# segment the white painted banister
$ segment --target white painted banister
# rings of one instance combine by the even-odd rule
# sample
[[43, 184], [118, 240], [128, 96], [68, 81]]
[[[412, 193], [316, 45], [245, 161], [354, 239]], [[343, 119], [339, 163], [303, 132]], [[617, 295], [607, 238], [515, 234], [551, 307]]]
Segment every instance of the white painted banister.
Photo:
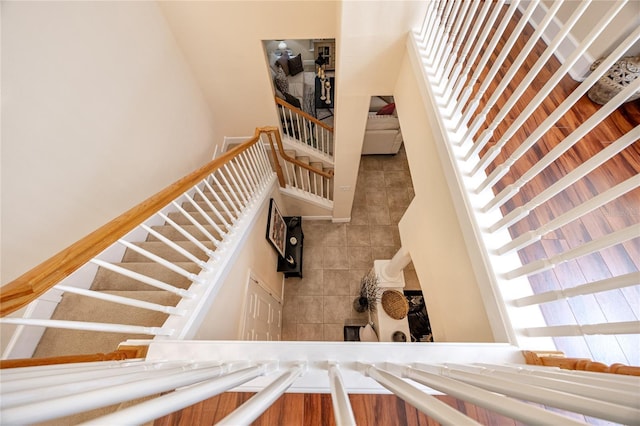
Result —
[[190, 233], [188, 232], [181, 226], [171, 219], [166, 215], [159, 211], [158, 216], [161, 217], [167, 224], [173, 228], [188, 240], [209, 256], [211, 256], [214, 254], [214, 250], [212, 250], [207, 247]]
[[[540, 57], [519, 84], [495, 118], [485, 131], [480, 135], [479, 140], [475, 142], [473, 152], [477, 152], [479, 149], [484, 148], [493, 135], [497, 127], [506, 117], [509, 112], [515, 105], [546, 64], [549, 59], [585, 11], [591, 2], [591, 0], [583, 0], [576, 5], [576, 8], [568, 20]], [[478, 172], [480, 168], [479, 163], [471, 172], [472, 175]]]
[[342, 426], [355, 426], [356, 424], [353, 412], [340, 372], [340, 370], [337, 363], [329, 363], [328, 373], [329, 377], [331, 392], [332, 402], [336, 424]]
[[94, 259], [90, 262], [99, 266], [133, 279], [156, 288], [176, 294], [184, 298], [190, 298], [192, 297], [188, 290], [176, 287], [169, 284], [145, 275], [108, 262], [103, 261], [99, 259]]
[[632, 407], [616, 404], [558, 391], [553, 389], [543, 388], [513, 380], [499, 378], [487, 371], [477, 372], [474, 366], [448, 365], [441, 368], [441, 373], [448, 377], [495, 392], [526, 400], [548, 405], [571, 411], [582, 413], [587, 415], [625, 424], [633, 422], [640, 416], [640, 410]]
[[140, 308], [154, 311], [183, 316], [186, 314], [186, 310], [177, 308], [173, 306], [167, 306], [136, 299], [125, 297], [97, 291], [83, 289], [70, 286], [58, 285], [55, 289], [70, 293], [77, 294], [83, 296], [106, 301]]
[[472, 46], [477, 42], [476, 38], [479, 32], [485, 17], [491, 7], [492, 2], [484, 2], [483, 6], [477, 16], [476, 16], [474, 24], [469, 34], [468, 33], [467, 43], [463, 46], [462, 51], [454, 68], [448, 84], [444, 91], [445, 95], [448, 100], [444, 106], [450, 106], [450, 103], [454, 101], [455, 96], [451, 94], [458, 90], [466, 79], [466, 72], [468, 69], [464, 66]]
[[512, 279], [524, 275], [538, 273], [549, 269], [557, 265], [598, 251], [624, 242], [640, 236], [640, 227], [636, 225], [632, 225], [611, 233], [599, 238], [585, 243], [572, 249], [567, 250], [561, 254], [552, 257], [531, 262], [523, 266], [505, 273], [505, 278]]
[[[615, 2], [602, 19], [595, 25], [593, 29], [553, 75], [547, 80], [542, 88], [538, 91], [533, 99], [528, 102], [527, 106], [523, 111], [519, 113], [517, 118], [495, 145], [489, 149], [474, 168], [470, 174], [474, 174], [479, 170], [486, 168], [499, 154], [506, 144], [515, 134], [549, 94], [551, 93], [568, 71], [581, 57], [607, 26], [615, 17], [620, 11], [626, 3], [626, 0]], [[562, 109], [554, 111], [549, 118], [553, 117], [555, 123], [569, 108], [564, 109], [564, 113]], [[495, 180], [491, 181], [492, 175], [483, 182], [478, 191], [494, 184]], [[512, 165], [516, 161], [508, 161], [506, 169]], [[573, 91], [578, 96], [580, 92]]]
[[259, 392], [246, 402], [220, 421], [217, 425], [224, 425], [233, 426], [241, 424], [250, 424], [258, 417], [279, 397], [287, 390], [296, 379], [304, 373], [306, 366], [303, 363], [290, 369], [282, 374], [270, 384]]
[[402, 371], [403, 376], [429, 387], [455, 397], [472, 403], [528, 424], [584, 424], [535, 406], [495, 393], [453, 379], [419, 369], [421, 364], [417, 364], [413, 367], [394, 366]]
[[640, 273], [631, 273], [623, 275], [592, 282], [574, 287], [558, 290], [554, 290], [525, 297], [513, 300], [513, 302], [516, 306], [521, 307], [549, 302], [567, 298], [618, 289], [640, 284]]
[[[484, 42], [478, 45], [478, 49], [477, 56], [482, 46], [484, 53], [477, 64], [473, 73], [457, 101], [452, 117], [460, 116], [467, 103], [482, 72], [503, 35], [510, 21], [519, 5], [519, 0], [512, 0], [505, 14], [502, 18], [487, 47], [484, 49]], [[488, 23], [485, 27], [481, 40], [486, 40], [500, 11], [502, 3], [496, 3], [494, 11]], [[456, 131], [465, 123], [463, 119], [459, 119]], [[475, 60], [474, 58], [468, 65], [470, 71]]]
[[140, 227], [168, 246], [174, 250], [200, 267], [201, 269], [210, 270], [210, 268], [207, 263], [201, 260], [190, 252], [163, 235], [146, 225], [142, 224]]
[[[636, 265], [626, 257], [633, 258], [640, 233], [640, 222], [633, 208], [622, 207], [634, 202], [640, 182], [633, 158], [640, 133], [633, 106], [624, 105], [640, 88], [640, 79], [625, 78], [604, 105], [592, 107], [586, 93], [601, 82], [640, 39], [640, 29], [632, 26], [619, 32], [618, 41], [608, 40], [606, 35], [630, 3], [625, 0], [611, 2], [595, 19], [591, 2], [535, 1], [523, 2], [483, 2], [462, 2], [459, 11], [452, 7], [450, 16], [455, 22], [441, 19], [451, 2], [438, 3], [439, 14], [430, 9], [427, 27], [412, 33], [408, 51], [411, 64], [425, 90], [422, 95], [452, 197], [457, 200], [456, 211], [462, 225], [483, 293], [498, 302], [487, 308], [494, 313], [492, 325], [497, 329], [507, 316], [513, 323], [511, 337], [526, 345], [533, 341], [551, 347], [568, 341], [546, 337], [581, 334], [570, 324], [551, 329], [540, 326], [554, 314], [541, 303], [591, 294], [600, 302], [599, 292], [621, 287], [623, 299], [640, 285], [627, 275]], [[583, 261], [601, 258], [608, 264], [619, 255], [624, 257], [624, 266], [591, 284], [564, 282], [565, 276], [557, 267], [571, 261], [582, 267]], [[597, 44], [610, 45], [606, 55], [579, 84], [566, 80], [582, 72], [587, 54]], [[554, 272], [561, 290], [543, 292], [536, 273]], [[606, 212], [610, 209], [625, 209], [624, 217], [616, 218]], [[614, 357], [629, 356], [624, 343]], [[588, 28], [585, 36], [576, 37], [576, 27]], [[560, 238], [561, 244], [548, 245], [545, 238]], [[612, 167], [614, 163], [624, 167], [619, 178]], [[572, 234], [579, 228], [589, 233], [576, 238]], [[595, 220], [602, 229], [589, 229]], [[609, 138], [598, 143], [597, 133]]]
[[265, 366], [253, 366], [221, 376], [209, 379], [201, 383], [187, 387], [157, 398], [147, 401], [99, 418], [81, 424], [98, 426], [108, 424], [120, 425], [125, 424], [143, 424], [159, 417], [179, 410], [238, 386], [264, 374]]
[[496, 250], [497, 254], [504, 254], [510, 251], [518, 250], [538, 240], [547, 233], [552, 232], [573, 221], [594, 210], [639, 187], [640, 187], [640, 180], [636, 177], [631, 177], [625, 181], [588, 200], [532, 231], [527, 232], [518, 237]]
[[[564, 1], [554, 1], [541, 23], [537, 25], [535, 32], [529, 38], [527, 42], [509, 68], [506, 74], [500, 81], [497, 88], [493, 91], [491, 96], [482, 110], [474, 120], [465, 134], [459, 142], [460, 143], [471, 142], [471, 137], [477, 132], [481, 125], [486, 119], [490, 110], [496, 103], [529, 55], [544, 32], [553, 20], [555, 15], [562, 5]], [[473, 140], [474, 144], [467, 152], [465, 159], [466, 162], [471, 158], [479, 153], [485, 145]]]
[[445, 403], [428, 394], [427, 394], [396, 376], [391, 374], [372, 365], [362, 365], [365, 374], [378, 382], [390, 391], [407, 402], [437, 421], [444, 424], [469, 425], [480, 425], [476, 421], [466, 416]]
[[[552, 197], [590, 172], [611, 157], [637, 141], [640, 137], [640, 125], [635, 128], [570, 172], [521, 207], [512, 211], [489, 228], [491, 232], [509, 226], [527, 215], [531, 210]], [[628, 86], [629, 92], [623, 91], [587, 120], [581, 126], [562, 142], [555, 147], [519, 179], [496, 196], [490, 205], [494, 208], [501, 205], [518, 192], [522, 186], [576, 143], [583, 134], [582, 128], [588, 129], [598, 123], [598, 118], [591, 121], [593, 117], [601, 113], [604, 117], [610, 111], [607, 106], [615, 101], [621, 104], [624, 97], [634, 91], [640, 89], [640, 79], [636, 79], [635, 83]]]
[[172, 262], [165, 259], [159, 256], [148, 251], [141, 247], [129, 242], [125, 240], [119, 240], [118, 242], [124, 246], [134, 251], [155, 262], [160, 264], [168, 269], [181, 275], [195, 283], [202, 282], [198, 275], [188, 271]]
[[[512, 32], [509, 38], [501, 49], [490, 70], [483, 80], [473, 100], [467, 107], [463, 114], [463, 118], [460, 120], [460, 124], [467, 124], [477, 109], [483, 96], [501, 68], [503, 68], [505, 60], [518, 39], [521, 35], [530, 18], [533, 14], [540, 1], [541, 0], [532, 0], [525, 11]], [[475, 134], [477, 127], [474, 129], [469, 129], [468, 135]], [[481, 123], [475, 123], [478, 125]]]
[[193, 216], [193, 215], [186, 211], [179, 203], [174, 201], [172, 204], [176, 210], [177, 210], [193, 225], [202, 233], [217, 247], [218, 247], [221, 241], [216, 238], [205, 228], [203, 224], [199, 223]]
[[585, 335], [608, 334], [636, 334], [640, 333], [640, 321], [626, 321], [624, 322], [614, 322], [594, 324], [570, 325], [566, 325], [539, 327], [530, 327], [525, 330], [526, 334], [531, 337], [554, 336], [574, 336]]
[[0, 413], [0, 421], [4, 424], [16, 424], [33, 423], [89, 410], [155, 394], [200, 382], [201, 381], [216, 377], [228, 371], [228, 367], [224, 366], [196, 367], [192, 370], [168, 374], [158, 374], [150, 370], [145, 378], [133, 383], [129, 383], [105, 387], [91, 391], [59, 397], [54, 396], [48, 400], [7, 408]]
[[47, 319], [21, 318], [13, 318], [3, 318], [3, 324], [23, 325], [45, 327], [59, 328], [73, 330], [80, 330], [102, 332], [155, 335], [163, 335], [168, 336], [172, 335], [173, 330], [160, 327], [149, 327], [121, 324], [104, 323], [80, 321], [55, 320]]

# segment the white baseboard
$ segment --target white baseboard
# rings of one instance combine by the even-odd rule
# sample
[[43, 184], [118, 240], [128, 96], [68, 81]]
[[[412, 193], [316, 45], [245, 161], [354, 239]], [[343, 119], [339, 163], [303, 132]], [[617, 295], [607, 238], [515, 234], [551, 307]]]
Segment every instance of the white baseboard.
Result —
[[347, 217], [345, 218], [332, 218], [332, 222], [335, 223], [348, 223], [351, 221], [351, 217]]
[[[591, 64], [595, 61], [586, 51], [573, 67], [570, 68], [569, 73], [572, 79], [579, 82], [583, 81], [589, 73]], [[579, 44], [570, 32], [561, 43], [559, 47], [554, 53], [557, 59], [562, 63], [576, 50]], [[542, 35], [542, 38], [548, 46], [561, 29], [564, 24], [555, 16], [549, 25]], [[529, 22], [535, 29], [539, 24], [549, 10], [541, 1], [536, 8]], [[527, 8], [529, 1], [522, 1], [518, 7], [521, 13]]]

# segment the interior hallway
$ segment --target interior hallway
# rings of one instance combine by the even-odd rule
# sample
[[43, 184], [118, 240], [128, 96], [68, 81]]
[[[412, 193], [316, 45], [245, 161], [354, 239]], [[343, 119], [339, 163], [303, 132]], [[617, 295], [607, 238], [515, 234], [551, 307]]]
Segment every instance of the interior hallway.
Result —
[[[400, 239], [397, 224], [414, 196], [412, 183], [405, 150], [403, 146], [396, 155], [368, 155], [361, 158], [350, 223], [332, 223], [328, 221], [303, 220], [304, 244], [303, 278], [289, 278], [285, 280], [283, 313], [282, 340], [343, 341], [343, 325], [350, 320], [367, 321], [367, 313], [358, 313], [352, 308], [353, 301], [359, 292], [361, 278], [373, 267], [373, 261], [377, 259], [390, 259], [400, 247]], [[420, 290], [420, 286], [412, 263], [405, 270], [406, 289]]]

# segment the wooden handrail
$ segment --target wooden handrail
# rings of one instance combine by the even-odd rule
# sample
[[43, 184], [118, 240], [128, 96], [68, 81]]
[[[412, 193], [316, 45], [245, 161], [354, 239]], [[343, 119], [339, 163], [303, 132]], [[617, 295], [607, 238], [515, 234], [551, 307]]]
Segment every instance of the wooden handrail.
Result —
[[300, 109], [288, 103], [284, 100], [276, 96], [275, 97], [276, 103], [286, 108], [291, 110], [297, 114], [302, 116], [317, 125], [333, 133], [333, 127], [329, 126], [311, 115]]
[[36, 366], [73, 363], [92, 362], [121, 360], [130, 359], [143, 358], [147, 355], [148, 346], [120, 346], [116, 351], [105, 354], [103, 353], [76, 355], [42, 358], [28, 358], [20, 359], [0, 360], [0, 369], [17, 368]]
[[526, 363], [530, 365], [539, 365], [557, 367], [562, 369], [620, 374], [625, 375], [640, 376], [640, 367], [621, 364], [617, 363], [609, 366], [603, 363], [597, 362], [584, 358], [566, 358], [562, 352], [556, 351], [538, 352], [540, 351], [523, 351]]
[[[277, 149], [281, 157], [286, 161], [329, 179], [333, 179], [334, 173], [332, 169], [326, 172], [309, 165], [289, 156], [285, 152], [284, 147], [281, 139], [279, 131], [267, 133], [267, 135], [271, 146], [272, 152], [275, 152], [275, 147], [272, 138], [272, 134], [275, 134]], [[271, 129], [278, 130], [275, 127]], [[276, 158], [275, 163], [278, 163]], [[279, 173], [282, 173], [281, 169]]]
[[256, 128], [254, 136], [249, 140], [224, 153], [219, 157], [177, 181], [58, 253], [1, 288], [0, 297], [0, 317], [3, 317], [27, 305], [121, 238], [149, 217], [156, 213], [182, 194], [239, 154], [243, 152], [259, 141], [261, 133], [280, 132], [274, 127]]

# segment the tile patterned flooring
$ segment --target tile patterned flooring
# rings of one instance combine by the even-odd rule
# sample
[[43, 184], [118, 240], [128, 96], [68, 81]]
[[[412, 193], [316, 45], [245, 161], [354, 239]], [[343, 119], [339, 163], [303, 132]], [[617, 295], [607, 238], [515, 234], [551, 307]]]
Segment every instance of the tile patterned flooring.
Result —
[[[285, 280], [282, 339], [304, 341], [343, 341], [343, 325], [351, 321], [367, 322], [367, 315], [353, 310], [352, 303], [359, 291], [361, 278], [373, 267], [373, 261], [379, 259], [390, 259], [400, 247], [400, 239], [397, 225], [414, 195], [406, 154], [403, 146], [397, 155], [368, 155], [361, 158], [350, 223], [303, 220], [304, 249], [303, 278], [289, 278]], [[421, 289], [412, 263], [405, 270], [406, 289]]]

